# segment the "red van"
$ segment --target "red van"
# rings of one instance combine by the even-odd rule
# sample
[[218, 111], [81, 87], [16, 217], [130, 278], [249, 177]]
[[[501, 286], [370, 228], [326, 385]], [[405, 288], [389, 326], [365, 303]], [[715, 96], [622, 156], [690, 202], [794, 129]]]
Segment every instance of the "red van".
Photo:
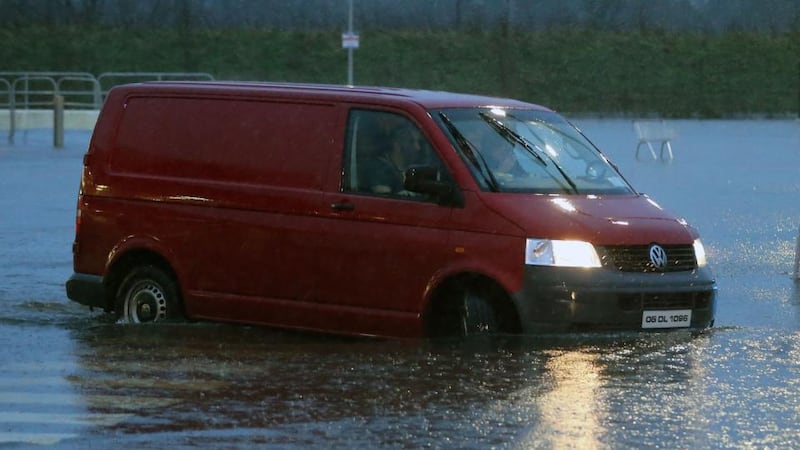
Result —
[[633, 189], [606, 157], [561, 116], [543, 107], [515, 100], [450, 93], [386, 88], [231, 82], [157, 82], [114, 87], [103, 106], [85, 159], [78, 200], [73, 274], [66, 283], [67, 297], [82, 304], [114, 312], [125, 322], [154, 322], [180, 318], [244, 323], [346, 334], [412, 337], [461, 335], [486, 332], [523, 333], [602, 329], [703, 329], [714, 324], [716, 285], [697, 232]]

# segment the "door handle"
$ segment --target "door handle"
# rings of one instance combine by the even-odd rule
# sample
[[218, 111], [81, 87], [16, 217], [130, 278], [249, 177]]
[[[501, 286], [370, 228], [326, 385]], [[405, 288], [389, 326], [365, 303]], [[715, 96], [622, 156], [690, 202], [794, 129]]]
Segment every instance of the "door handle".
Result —
[[344, 201], [346, 202], [335, 202], [330, 205], [333, 210], [338, 211], [350, 211], [355, 209], [355, 205], [353, 203]]

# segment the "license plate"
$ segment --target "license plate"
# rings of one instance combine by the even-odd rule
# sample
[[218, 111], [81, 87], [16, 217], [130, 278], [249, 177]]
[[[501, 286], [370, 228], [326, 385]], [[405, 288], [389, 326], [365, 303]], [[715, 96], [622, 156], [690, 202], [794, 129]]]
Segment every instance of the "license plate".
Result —
[[668, 328], [679, 328], [690, 327], [692, 310], [652, 310], [643, 312], [642, 321], [641, 325], [643, 329]]

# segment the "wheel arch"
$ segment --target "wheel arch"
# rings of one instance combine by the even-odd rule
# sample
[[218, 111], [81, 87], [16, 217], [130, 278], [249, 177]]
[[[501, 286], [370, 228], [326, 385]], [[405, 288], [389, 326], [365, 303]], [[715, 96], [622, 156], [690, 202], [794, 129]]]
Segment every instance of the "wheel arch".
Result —
[[166, 257], [154, 249], [145, 247], [131, 247], [122, 252], [116, 254], [106, 270], [106, 275], [103, 279], [106, 296], [106, 303], [111, 311], [115, 310], [116, 296], [120, 286], [128, 273], [136, 267], [147, 265], [153, 265], [164, 271], [176, 283], [179, 299], [180, 307], [185, 313], [181, 284], [176, 271], [169, 262]]
[[472, 271], [464, 271], [451, 274], [441, 279], [431, 290], [423, 312], [422, 322], [425, 335], [431, 337], [447, 335], [457, 307], [463, 293], [470, 289], [483, 293], [497, 317], [501, 332], [508, 333], [521, 333], [519, 314], [510, 294], [496, 279], [483, 273]]

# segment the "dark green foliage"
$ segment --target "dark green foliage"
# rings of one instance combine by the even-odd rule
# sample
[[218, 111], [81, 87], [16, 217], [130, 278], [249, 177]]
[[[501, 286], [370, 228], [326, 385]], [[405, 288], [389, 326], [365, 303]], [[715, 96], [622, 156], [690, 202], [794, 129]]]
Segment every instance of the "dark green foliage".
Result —
[[[470, 92], [513, 97], [546, 105], [567, 113], [626, 114], [656, 114], [675, 117], [717, 117], [743, 114], [796, 115], [800, 106], [800, 37], [799, 33], [763, 34], [735, 32], [718, 35], [657, 32], [606, 32], [567, 28], [554, 31], [529, 32], [500, 27], [490, 30], [369, 30], [361, 32], [361, 48], [355, 51], [355, 83], [369, 85], [383, 85]], [[2, 70], [109, 72], [114, 71], [202, 71], [224, 79], [346, 83], [347, 52], [340, 47], [340, 30], [293, 31], [251, 28], [114, 28], [65, 26], [48, 29], [38, 26], [23, 26], [0, 29]]]

